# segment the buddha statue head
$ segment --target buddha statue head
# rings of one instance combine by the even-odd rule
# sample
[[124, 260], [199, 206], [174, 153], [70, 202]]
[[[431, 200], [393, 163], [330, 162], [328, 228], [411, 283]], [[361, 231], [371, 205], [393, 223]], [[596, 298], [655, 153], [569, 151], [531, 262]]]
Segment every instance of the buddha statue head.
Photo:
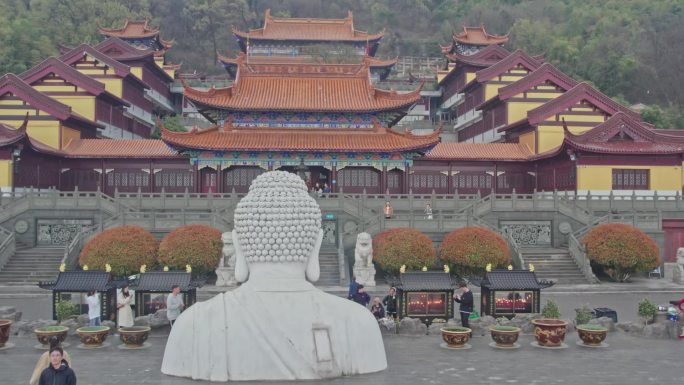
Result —
[[235, 210], [233, 237], [236, 258], [235, 277], [239, 282], [279, 279], [307, 279], [312, 282], [318, 281], [320, 273], [318, 257], [323, 235], [321, 228], [321, 212], [317, 203], [308, 193], [304, 181], [295, 174], [281, 171], [273, 171], [259, 175], [252, 183], [247, 194], [238, 204]]

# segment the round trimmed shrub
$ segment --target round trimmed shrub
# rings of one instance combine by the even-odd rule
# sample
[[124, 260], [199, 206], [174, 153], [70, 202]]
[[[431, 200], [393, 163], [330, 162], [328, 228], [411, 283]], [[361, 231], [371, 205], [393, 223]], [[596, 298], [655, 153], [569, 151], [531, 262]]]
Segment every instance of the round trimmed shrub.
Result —
[[650, 271], [660, 265], [659, 248], [655, 241], [639, 229], [631, 225], [619, 223], [610, 223], [597, 226], [586, 234], [582, 241], [586, 248], [588, 258], [595, 263], [602, 266], [607, 275], [618, 282], [625, 282], [633, 273]]
[[493, 267], [502, 267], [507, 265], [511, 262], [509, 248], [507, 242], [497, 233], [486, 228], [474, 226], [457, 229], [446, 235], [441, 244], [439, 252], [439, 256], [442, 261], [451, 264], [461, 275], [478, 274], [484, 273], [487, 264], [491, 263]]
[[176, 229], [165, 236], [160, 243], [158, 254], [158, 259], [161, 264], [168, 265], [171, 269], [184, 270], [187, 264], [191, 265], [193, 273], [201, 275], [213, 271], [217, 268], [221, 258], [222, 244], [221, 237], [222, 233], [218, 230], [206, 225], [193, 224], [184, 226]]
[[105, 264], [110, 264], [112, 275], [127, 275], [138, 272], [141, 265], [154, 266], [156, 261], [158, 242], [152, 234], [140, 226], [129, 225], [109, 229], [98, 234], [86, 243], [81, 252], [79, 261], [81, 266], [88, 265], [89, 269], [105, 270]]
[[398, 273], [402, 265], [406, 265], [406, 270], [418, 270], [424, 266], [431, 267], [436, 263], [436, 253], [432, 243], [431, 239], [421, 232], [417, 230], [409, 228], [395, 228], [385, 230], [376, 235], [373, 240], [373, 260], [385, 271], [389, 273]]

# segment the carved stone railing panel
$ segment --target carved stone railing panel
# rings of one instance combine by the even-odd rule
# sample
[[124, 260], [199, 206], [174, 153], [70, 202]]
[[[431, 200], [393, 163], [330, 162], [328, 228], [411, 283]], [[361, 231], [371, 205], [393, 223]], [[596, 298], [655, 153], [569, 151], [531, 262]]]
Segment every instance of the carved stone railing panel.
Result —
[[502, 232], [510, 234], [511, 238], [515, 241], [517, 245], [524, 246], [551, 246], [552, 242], [551, 234], [552, 230], [552, 221], [500, 221], [500, 228]]
[[38, 245], [68, 245], [82, 230], [85, 227], [91, 226], [93, 223], [93, 219], [37, 219], [37, 241]]

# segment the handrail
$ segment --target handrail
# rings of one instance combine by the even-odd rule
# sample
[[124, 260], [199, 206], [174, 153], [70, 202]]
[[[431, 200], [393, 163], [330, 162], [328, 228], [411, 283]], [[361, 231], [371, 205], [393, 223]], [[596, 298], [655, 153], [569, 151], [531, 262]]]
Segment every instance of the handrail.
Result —
[[14, 254], [16, 250], [15, 233], [9, 231], [2, 227], [0, 227], [0, 235], [4, 236], [4, 238], [0, 244], [0, 271], [4, 266]]
[[580, 243], [576, 237], [571, 233], [568, 236], [568, 248], [569, 254], [574, 258], [575, 262], [580, 269], [585, 278], [591, 283], [600, 283], [600, 282], [593, 272], [591, 266], [590, 261], [586, 253], [586, 249], [584, 245]]
[[506, 240], [509, 246], [511, 253], [512, 260], [515, 267], [521, 269], [525, 269], [525, 263], [521, 249], [519, 245], [512, 236], [510, 232], [506, 230], [499, 232]]

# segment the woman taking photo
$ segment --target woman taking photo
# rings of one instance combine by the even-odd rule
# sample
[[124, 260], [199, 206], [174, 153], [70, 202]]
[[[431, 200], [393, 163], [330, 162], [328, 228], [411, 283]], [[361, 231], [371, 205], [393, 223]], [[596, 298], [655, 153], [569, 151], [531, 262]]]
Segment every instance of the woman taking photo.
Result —
[[130, 327], [134, 325], [134, 321], [130, 304], [132, 298], [130, 294], [128, 284], [122, 288], [117, 297], [117, 319], [119, 327]]

